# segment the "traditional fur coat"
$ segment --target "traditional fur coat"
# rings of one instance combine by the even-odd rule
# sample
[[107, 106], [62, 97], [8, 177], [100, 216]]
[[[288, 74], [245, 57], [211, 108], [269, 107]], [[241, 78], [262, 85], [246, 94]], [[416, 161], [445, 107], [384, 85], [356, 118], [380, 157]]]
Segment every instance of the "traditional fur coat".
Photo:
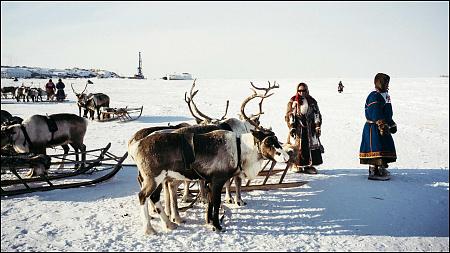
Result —
[[292, 97], [288, 103], [286, 118], [292, 124], [288, 124], [295, 138], [295, 145], [300, 148], [299, 156], [294, 163], [299, 166], [304, 166], [319, 165], [323, 163], [321, 153], [323, 153], [323, 148], [320, 142], [317, 127], [319, 131], [322, 123], [322, 117], [316, 100], [312, 96], [308, 95], [301, 97], [296, 95]]

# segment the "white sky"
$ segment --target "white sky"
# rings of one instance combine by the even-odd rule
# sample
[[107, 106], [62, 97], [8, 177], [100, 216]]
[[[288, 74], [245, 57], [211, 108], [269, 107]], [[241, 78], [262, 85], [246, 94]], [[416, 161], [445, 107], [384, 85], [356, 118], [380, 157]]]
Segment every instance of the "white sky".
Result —
[[411, 77], [434, 77], [449, 73], [449, 2], [443, 2], [125, 2], [15, 2], [1, 1], [1, 65], [13, 65], [56, 68], [97, 68], [109, 70], [128, 76], [137, 73], [138, 51], [142, 51], [144, 75], [149, 78], [159, 77], [172, 72], [189, 72], [201, 78], [274, 78], [325, 77], [371, 77], [378, 72], [385, 72], [392, 76]]

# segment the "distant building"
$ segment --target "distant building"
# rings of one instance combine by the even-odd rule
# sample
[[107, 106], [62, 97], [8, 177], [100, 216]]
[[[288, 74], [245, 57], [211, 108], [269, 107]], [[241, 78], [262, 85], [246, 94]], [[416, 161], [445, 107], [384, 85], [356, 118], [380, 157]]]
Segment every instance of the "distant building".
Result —
[[176, 73], [172, 73], [174, 74], [168, 74], [161, 79], [168, 80], [193, 80], [192, 75], [188, 73], [180, 73], [182, 74]]

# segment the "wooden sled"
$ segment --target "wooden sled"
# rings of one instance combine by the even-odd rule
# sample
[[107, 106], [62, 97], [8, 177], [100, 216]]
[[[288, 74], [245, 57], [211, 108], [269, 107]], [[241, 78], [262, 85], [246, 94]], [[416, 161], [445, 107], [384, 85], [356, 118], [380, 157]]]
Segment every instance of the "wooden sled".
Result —
[[[63, 154], [49, 155], [40, 155], [22, 154], [14, 156], [2, 156], [1, 162], [2, 168], [1, 188], [0, 193], [1, 196], [11, 196], [20, 194], [58, 189], [63, 189], [94, 185], [112, 178], [122, 167], [122, 163], [127, 158], [128, 152], [121, 157], [116, 156], [108, 151], [111, 145], [110, 142], [106, 147], [82, 152], [69, 152], [68, 156], [74, 156], [82, 153], [86, 153], [86, 161], [76, 161], [72, 159], [62, 159]], [[26, 177], [25, 173], [31, 168], [36, 168], [37, 165], [47, 166], [48, 161], [50, 166], [47, 171], [47, 175], [43, 175], [35, 177]], [[65, 168], [73, 165], [82, 164], [86, 165], [84, 167], [72, 168]], [[57, 168], [62, 162], [66, 165], [64, 169]], [[113, 161], [113, 164], [104, 163], [104, 161]], [[52, 159], [61, 160], [56, 162], [50, 162]]]
[[119, 120], [119, 122], [126, 122], [138, 119], [141, 115], [143, 110], [143, 106], [135, 108], [128, 108], [128, 106], [124, 108], [111, 108], [107, 107], [102, 109], [100, 120], [101, 122], [108, 121]]
[[[267, 161], [263, 168], [259, 173], [257, 178], [253, 180], [247, 180], [246, 184], [241, 186], [241, 191], [264, 190], [270, 190], [284, 188], [290, 188], [299, 187], [309, 182], [306, 181], [284, 182], [284, 180], [291, 165], [289, 162], [284, 169], [274, 169], [276, 162], [272, 162], [272, 163], [269, 169], [267, 169], [268, 164], [272, 161]], [[269, 182], [269, 178], [271, 179], [270, 181], [275, 181], [270, 177], [274, 175], [282, 173], [280, 177], [275, 183]], [[199, 193], [198, 189], [191, 189], [190, 192], [195, 193]], [[235, 187], [236, 186], [232, 185], [230, 191], [235, 192]], [[223, 188], [221, 193], [225, 193], [225, 188]], [[232, 182], [233, 184], [233, 177]]]
[[[258, 176], [259, 178], [252, 180], [247, 180], [246, 184], [241, 186], [241, 191], [264, 190], [268, 190], [284, 188], [292, 188], [301, 186], [307, 183], [307, 181], [285, 182], [284, 181], [288, 171], [291, 168], [290, 164], [286, 164], [286, 167], [283, 169], [274, 169], [276, 162], [273, 161], [269, 169], [266, 169], [268, 165], [271, 161], [267, 161], [263, 168], [263, 170], [259, 172]], [[270, 177], [277, 174], [282, 173], [279, 179], [275, 181], [275, 183], [271, 182], [271, 183], [268, 182]], [[231, 186], [231, 191], [235, 191], [235, 186]], [[275, 180], [270, 180], [273, 181]]]

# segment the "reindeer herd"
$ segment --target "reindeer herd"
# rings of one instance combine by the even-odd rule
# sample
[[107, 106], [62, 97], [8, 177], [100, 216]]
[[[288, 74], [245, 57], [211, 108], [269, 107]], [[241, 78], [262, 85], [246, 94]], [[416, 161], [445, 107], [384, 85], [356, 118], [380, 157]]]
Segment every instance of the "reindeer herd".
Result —
[[28, 86], [23, 85], [19, 87], [10, 86], [4, 87], [1, 88], [1, 94], [3, 98], [8, 98], [8, 95], [11, 95], [11, 97], [15, 98], [18, 103], [21, 99], [22, 101], [23, 102], [28, 102], [33, 101], [31, 102], [43, 101], [43, 97], [47, 95], [46, 91], [44, 90], [45, 89]]
[[[229, 103], [227, 103], [224, 115], [218, 119], [210, 117], [200, 111], [193, 100], [199, 90], [194, 91], [195, 79], [188, 97], [185, 92], [185, 101], [197, 124], [182, 123], [175, 126], [159, 126], [140, 129], [128, 140], [128, 153], [137, 165], [140, 190], [138, 194], [144, 233], [149, 234], [156, 233], [150, 222], [149, 210], [154, 210], [160, 217], [164, 228], [171, 230], [184, 222], [180, 217], [177, 204], [177, 190], [180, 183], [185, 183], [183, 200], [187, 201], [189, 194], [189, 182], [199, 181], [201, 198], [206, 204], [205, 222], [213, 227], [214, 231], [222, 231], [219, 216], [222, 187], [226, 187], [225, 202], [233, 203], [230, 191], [230, 180], [234, 179], [236, 192], [234, 202], [238, 205], [245, 205], [240, 192], [242, 179], [254, 179], [262, 169], [263, 160], [268, 160], [285, 163], [291, 160], [286, 148], [282, 147], [272, 129], [261, 126], [259, 119], [263, 113], [262, 104], [264, 100], [272, 95], [268, 92], [279, 87], [275, 83], [267, 88], [259, 88], [251, 83], [254, 93], [241, 102], [240, 118], [226, 118]], [[99, 107], [109, 107], [109, 97], [103, 93], [85, 94], [86, 86], [80, 94], [71, 87], [78, 100], [79, 115], [70, 114], [34, 115], [18, 124], [3, 125], [1, 131], [1, 146], [11, 145], [18, 153], [33, 152], [44, 155], [46, 148], [62, 145], [66, 154], [70, 145], [77, 151], [85, 151], [86, 147], [83, 143], [88, 121], [80, 115], [83, 108], [85, 118], [89, 112], [92, 120], [96, 110], [98, 119], [100, 118]], [[259, 112], [248, 117], [244, 110], [248, 102], [259, 99]], [[164, 209], [161, 203], [161, 192], [164, 187]], [[259, 94], [257, 90], [265, 92]]]

